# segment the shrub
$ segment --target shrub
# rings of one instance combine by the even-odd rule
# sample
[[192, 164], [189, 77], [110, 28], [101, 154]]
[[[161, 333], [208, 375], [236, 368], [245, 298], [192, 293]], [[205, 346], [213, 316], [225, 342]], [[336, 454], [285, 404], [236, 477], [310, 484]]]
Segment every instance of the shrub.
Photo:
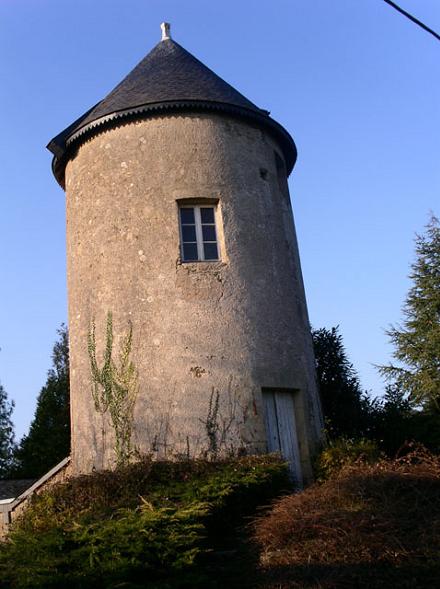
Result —
[[438, 557], [440, 550], [440, 458], [419, 449], [395, 461], [382, 459], [374, 464], [359, 463], [346, 465], [323, 484], [314, 486], [301, 493], [280, 499], [269, 513], [258, 519], [255, 525], [255, 538], [262, 550], [261, 561], [270, 582], [263, 587], [292, 587], [330, 589], [346, 587], [355, 587], [371, 589], [393, 587], [424, 589], [440, 586], [440, 566]]
[[321, 481], [325, 480], [339, 471], [345, 466], [360, 461], [368, 463], [374, 463], [379, 459], [380, 455], [379, 449], [375, 441], [363, 438], [358, 440], [343, 438], [340, 438], [330, 441], [327, 447], [320, 453], [315, 462], [315, 471], [317, 480]]
[[220, 536], [226, 533], [259, 504], [268, 502], [288, 486], [286, 466], [275, 456], [241, 458], [225, 462], [196, 461], [178, 462], [153, 462], [149, 459], [116, 470], [77, 477], [34, 497], [31, 504], [14, 526], [7, 541], [0, 549], [0, 581], [14, 589], [55, 589], [77, 589], [89, 587], [105, 588], [114, 586], [167, 588], [208, 586], [208, 579], [200, 566], [202, 555], [207, 555]]

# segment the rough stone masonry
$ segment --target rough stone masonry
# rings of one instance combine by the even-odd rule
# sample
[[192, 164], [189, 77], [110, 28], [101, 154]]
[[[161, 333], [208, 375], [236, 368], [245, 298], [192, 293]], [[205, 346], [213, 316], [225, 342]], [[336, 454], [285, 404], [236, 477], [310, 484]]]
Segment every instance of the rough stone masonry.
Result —
[[[322, 417], [316, 384], [313, 351], [287, 179], [296, 159], [296, 148], [289, 134], [263, 110], [258, 108], [171, 39], [168, 34], [104, 100], [50, 142], [49, 147], [54, 154], [53, 171], [66, 192], [69, 317], [71, 375], [72, 469], [79, 473], [114, 465], [113, 434], [108, 418], [96, 412], [91, 393], [91, 371], [87, 343], [92, 321], [96, 324], [96, 346], [99, 359], [104, 351], [107, 314], [112, 312], [116, 351], [131, 323], [133, 330], [132, 358], [139, 374], [139, 392], [134, 411], [133, 442], [138, 451], [162, 457], [200, 457], [211, 451], [213, 434], [218, 455], [264, 452], [278, 448], [290, 462], [298, 480], [311, 477], [310, 458], [321, 438]], [[198, 220], [189, 230], [182, 227], [181, 207], [194, 211], [213, 210], [217, 259], [203, 259], [205, 229]], [[192, 247], [199, 252], [199, 259], [185, 259], [185, 234], [194, 234]]]

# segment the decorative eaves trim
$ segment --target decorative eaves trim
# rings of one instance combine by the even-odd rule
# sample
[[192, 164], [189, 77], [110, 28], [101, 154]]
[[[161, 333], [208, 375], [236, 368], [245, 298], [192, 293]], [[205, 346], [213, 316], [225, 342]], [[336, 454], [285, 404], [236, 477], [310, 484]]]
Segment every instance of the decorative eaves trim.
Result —
[[282, 126], [269, 116], [268, 111], [263, 110], [257, 111], [230, 104], [210, 101], [179, 100], [141, 105], [112, 113], [99, 118], [81, 127], [66, 137], [64, 151], [58, 147], [56, 151], [50, 143], [48, 147], [55, 153], [52, 164], [52, 170], [59, 184], [64, 188], [64, 172], [71, 150], [92, 136], [111, 126], [117, 125], [119, 121], [130, 120], [135, 120], [170, 112], [201, 112], [208, 111], [231, 115], [260, 125], [273, 134], [280, 143], [286, 160], [287, 174], [289, 175], [295, 165], [297, 154], [295, 143], [290, 135]]

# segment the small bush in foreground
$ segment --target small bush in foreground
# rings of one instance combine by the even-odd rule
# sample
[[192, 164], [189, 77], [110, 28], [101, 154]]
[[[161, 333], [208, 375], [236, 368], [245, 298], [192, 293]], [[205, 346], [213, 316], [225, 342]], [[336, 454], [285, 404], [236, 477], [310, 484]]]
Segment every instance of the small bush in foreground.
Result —
[[282, 498], [268, 514], [255, 523], [255, 538], [262, 550], [261, 562], [266, 574], [265, 589], [290, 587], [330, 589], [356, 587], [370, 589], [396, 587], [421, 589], [440, 586], [440, 459], [420, 449], [394, 461], [381, 460], [375, 464], [359, 464], [347, 465], [323, 484], [312, 487], [302, 493]]
[[341, 437], [330, 441], [328, 445], [320, 454], [315, 463], [316, 478], [320, 481], [325, 480], [340, 471], [342, 467], [360, 461], [371, 463], [376, 463], [380, 456], [380, 452], [376, 442], [365, 438], [359, 439], [349, 439]]
[[34, 497], [32, 503], [15, 525], [6, 543], [0, 547], [0, 582], [13, 589], [68, 589], [126, 587], [147, 587], [157, 589], [214, 586], [200, 564], [221, 536], [229, 533], [243, 515], [251, 513], [257, 505], [266, 503], [288, 486], [286, 467], [276, 456], [242, 458], [225, 462], [192, 461], [184, 462], [153, 462], [148, 460], [110, 472], [104, 472], [78, 477]]

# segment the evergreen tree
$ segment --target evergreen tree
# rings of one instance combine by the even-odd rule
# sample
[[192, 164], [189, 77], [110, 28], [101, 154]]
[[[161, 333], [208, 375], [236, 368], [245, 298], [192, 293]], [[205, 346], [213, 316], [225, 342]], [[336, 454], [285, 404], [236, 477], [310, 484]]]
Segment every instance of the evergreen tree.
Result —
[[14, 406], [14, 401], [9, 402], [6, 392], [0, 382], [0, 479], [8, 478], [13, 461], [14, 443], [14, 427], [11, 418]]
[[408, 399], [408, 395], [394, 383], [387, 386], [383, 397], [376, 402], [371, 417], [371, 435], [379, 445], [380, 449], [387, 453], [392, 458], [399, 452], [405, 449], [408, 443], [413, 442], [423, 445], [437, 454], [440, 450], [440, 437], [439, 416], [429, 412], [417, 410]]
[[380, 367], [380, 371], [385, 377], [394, 382], [403, 391], [408, 394], [411, 401], [440, 413], [440, 228], [438, 219], [432, 216], [427, 226], [425, 235], [417, 235], [415, 242], [416, 260], [412, 266], [410, 277], [413, 283], [403, 307], [404, 320], [402, 326], [392, 326], [387, 333], [395, 348], [394, 357], [398, 363]]
[[377, 403], [372, 420], [373, 424], [372, 431], [372, 435], [380, 446], [381, 450], [385, 451], [389, 456], [394, 457], [401, 447], [407, 442], [413, 441], [417, 437], [413, 423], [414, 412], [404, 392], [395, 384], [391, 384], [386, 387], [384, 395]]
[[371, 403], [366, 394], [362, 391], [358, 376], [353, 366], [348, 360], [342, 339], [342, 335], [338, 332], [338, 327], [334, 327], [330, 330], [323, 328], [312, 331], [318, 381], [326, 426], [330, 437], [344, 436], [349, 437], [359, 437], [366, 434], [369, 428], [369, 422]]
[[16, 453], [17, 466], [15, 475], [22, 477], [38, 477], [42, 475], [64, 458], [70, 454], [69, 360], [68, 337], [67, 329], [64, 325], [58, 330], [59, 338], [54, 346], [52, 356], [53, 366], [48, 372], [47, 380], [38, 397], [36, 411], [28, 435], [22, 439]]

